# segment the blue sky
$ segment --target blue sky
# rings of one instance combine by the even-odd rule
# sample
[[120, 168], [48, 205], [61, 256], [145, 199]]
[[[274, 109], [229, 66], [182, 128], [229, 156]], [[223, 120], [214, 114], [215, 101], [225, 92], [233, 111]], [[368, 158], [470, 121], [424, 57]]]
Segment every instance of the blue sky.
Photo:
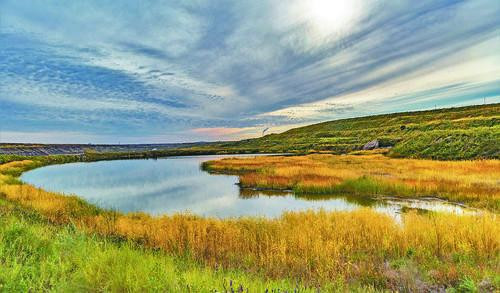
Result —
[[1, 0], [0, 5], [0, 142], [88, 143], [139, 143], [237, 139], [259, 136], [266, 127], [271, 132], [280, 132], [292, 127], [328, 120], [372, 114], [466, 105], [500, 101], [500, 0], [450, 1], [366, 1], [362, 0], [218, 1], [33, 1]]

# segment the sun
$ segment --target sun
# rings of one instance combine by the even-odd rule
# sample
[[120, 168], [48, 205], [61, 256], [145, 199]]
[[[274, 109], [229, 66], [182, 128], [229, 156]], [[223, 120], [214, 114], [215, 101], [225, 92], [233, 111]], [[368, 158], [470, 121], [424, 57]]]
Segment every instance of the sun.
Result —
[[349, 29], [353, 24], [359, 13], [359, 6], [356, 0], [307, 0], [302, 3], [302, 7], [305, 18], [316, 32], [322, 35], [324, 35], [341, 32]]

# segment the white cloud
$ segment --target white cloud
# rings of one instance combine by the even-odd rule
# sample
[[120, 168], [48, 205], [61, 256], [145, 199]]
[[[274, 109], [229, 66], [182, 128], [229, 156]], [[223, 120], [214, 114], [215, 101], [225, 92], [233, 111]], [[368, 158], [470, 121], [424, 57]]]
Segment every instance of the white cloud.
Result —
[[[258, 134], [262, 125], [287, 128], [292, 123], [317, 121], [361, 114], [367, 114], [392, 110], [396, 105], [428, 106], [442, 100], [444, 106], [454, 104], [453, 96], [466, 96], [471, 103], [499, 78], [500, 24], [497, 17], [500, 7], [487, 0], [451, 3], [430, 1], [407, 2], [357, 0], [349, 1], [326, 0], [258, 1], [232, 1], [225, 3], [207, 1], [93, 2], [70, 2], [61, 7], [58, 1], [28, 2], [2, 1], [2, 25], [0, 33], [8, 32], [23, 41], [0, 43], [0, 101], [29, 116], [30, 121], [39, 121], [38, 128], [54, 123], [42, 115], [57, 116], [62, 121], [84, 119], [87, 125], [96, 124], [96, 133], [109, 126], [115, 134], [135, 126], [159, 139], [163, 137], [190, 139], [175, 131], [197, 128], [253, 128], [233, 135], [244, 137]], [[4, 115], [13, 126], [13, 116]], [[18, 117], [20, 125], [28, 125]], [[370, 105], [377, 105], [377, 109], [370, 109]]]
[[[418, 99], [419, 103], [426, 100], [436, 100], [448, 98], [485, 83], [494, 82], [500, 79], [500, 56], [491, 48], [500, 48], [500, 38], [494, 37], [474, 46], [447, 56], [420, 69], [362, 90], [347, 94], [330, 97], [317, 102], [307, 103], [261, 114], [260, 116], [282, 116], [290, 118], [299, 118], [316, 117], [347, 105], [361, 105], [375, 102], [379, 103], [383, 101], [389, 102], [399, 97], [414, 94], [423, 93]], [[416, 56], [388, 64], [360, 77], [367, 81], [394, 71], [407, 64], [418, 63], [426, 56], [424, 52]], [[466, 85], [453, 89], [449, 89], [438, 94], [428, 95], [423, 92], [461, 83]], [[462, 56], [468, 56], [467, 60]]]
[[[33, 106], [86, 111], [105, 111], [109, 110], [131, 112], [154, 113], [171, 116], [197, 117], [196, 113], [188, 112], [181, 112], [176, 109], [148, 102], [122, 99], [115, 97], [102, 97], [94, 99], [86, 99], [63, 93], [51, 90], [50, 85], [46, 85], [28, 80], [17, 78], [15, 79], [3, 79], [7, 81], [1, 88], [2, 95], [0, 96], [0, 100], [4, 100]], [[69, 92], [73, 89], [69, 87]]]
[[0, 142], [30, 143], [69, 143], [67, 142], [76, 143], [82, 143], [84, 144], [92, 142], [93, 143], [106, 142], [107, 140], [105, 137], [87, 133], [68, 131], [51, 131], [37, 132], [31, 131], [27, 132], [19, 131], [0, 131]]

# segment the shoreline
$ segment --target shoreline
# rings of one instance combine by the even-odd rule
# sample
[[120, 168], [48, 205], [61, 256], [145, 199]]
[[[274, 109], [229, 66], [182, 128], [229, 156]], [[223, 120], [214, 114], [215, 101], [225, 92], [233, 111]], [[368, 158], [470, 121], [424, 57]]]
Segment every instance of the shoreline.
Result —
[[[423, 216], [414, 211], [404, 215], [405, 224], [403, 228], [390, 217], [367, 209], [345, 212], [291, 212], [277, 219], [255, 218], [251, 217], [226, 219], [205, 218], [186, 214], [180, 214], [155, 217], [142, 213], [125, 214], [98, 208], [77, 197], [48, 192], [26, 184], [10, 182], [8, 178], [42, 165], [27, 161], [0, 164], [0, 194], [8, 201], [23, 209], [32, 210], [47, 219], [47, 223], [63, 226], [70, 225], [78, 230], [110, 238], [125, 239], [149, 249], [159, 249], [172, 256], [189, 256], [210, 269], [222, 267], [259, 275], [268, 280], [289, 279], [307, 287], [331, 284], [332, 280], [357, 280], [355, 284], [368, 285], [373, 283], [363, 281], [367, 275], [384, 279], [384, 284], [379, 287], [397, 286], [399, 277], [395, 279], [382, 277], [376, 272], [385, 270], [387, 261], [398, 263], [402, 261], [412, 263], [426, 274], [425, 284], [443, 284], [440, 280], [433, 279], [432, 275], [435, 270], [443, 273], [455, 268], [452, 256], [458, 254], [469, 257], [475, 262], [459, 268], [466, 273], [472, 270], [485, 277], [495, 275], [496, 267], [491, 264], [491, 258], [498, 258], [498, 217], [492, 215], [466, 216], [438, 213]], [[391, 267], [396, 276], [403, 276], [405, 272]], [[304, 271], [312, 260], [316, 264]], [[450, 279], [455, 285], [460, 279]], [[435, 238], [441, 239], [436, 247]], [[304, 239], [308, 239], [308, 245], [304, 245]], [[352, 270], [361, 267], [361, 272]], [[275, 251], [286, 251], [285, 255]], [[332, 265], [339, 269], [331, 270]], [[462, 237], [467, 232], [467, 238]]]

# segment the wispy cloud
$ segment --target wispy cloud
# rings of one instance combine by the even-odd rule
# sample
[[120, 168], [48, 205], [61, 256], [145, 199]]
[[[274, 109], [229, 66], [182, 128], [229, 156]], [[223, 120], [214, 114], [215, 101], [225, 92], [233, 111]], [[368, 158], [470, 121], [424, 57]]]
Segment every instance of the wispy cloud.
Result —
[[[31, 2], [4, 0], [0, 5], [0, 130], [48, 133], [85, 133], [97, 140], [114, 142], [119, 138], [154, 140], [170, 140], [231, 139], [258, 135], [266, 127], [283, 130], [295, 125], [359, 115], [475, 103], [485, 98], [492, 102], [500, 100], [500, 2], [486, 0], [464, 1], [370, 1], [366, 0], [220, 1], [150, 1], [146, 3], [131, 1], [110, 2], [92, 1], [67, 3], [62, 7], [58, 1]], [[67, 141], [78, 137], [67, 134]]]

